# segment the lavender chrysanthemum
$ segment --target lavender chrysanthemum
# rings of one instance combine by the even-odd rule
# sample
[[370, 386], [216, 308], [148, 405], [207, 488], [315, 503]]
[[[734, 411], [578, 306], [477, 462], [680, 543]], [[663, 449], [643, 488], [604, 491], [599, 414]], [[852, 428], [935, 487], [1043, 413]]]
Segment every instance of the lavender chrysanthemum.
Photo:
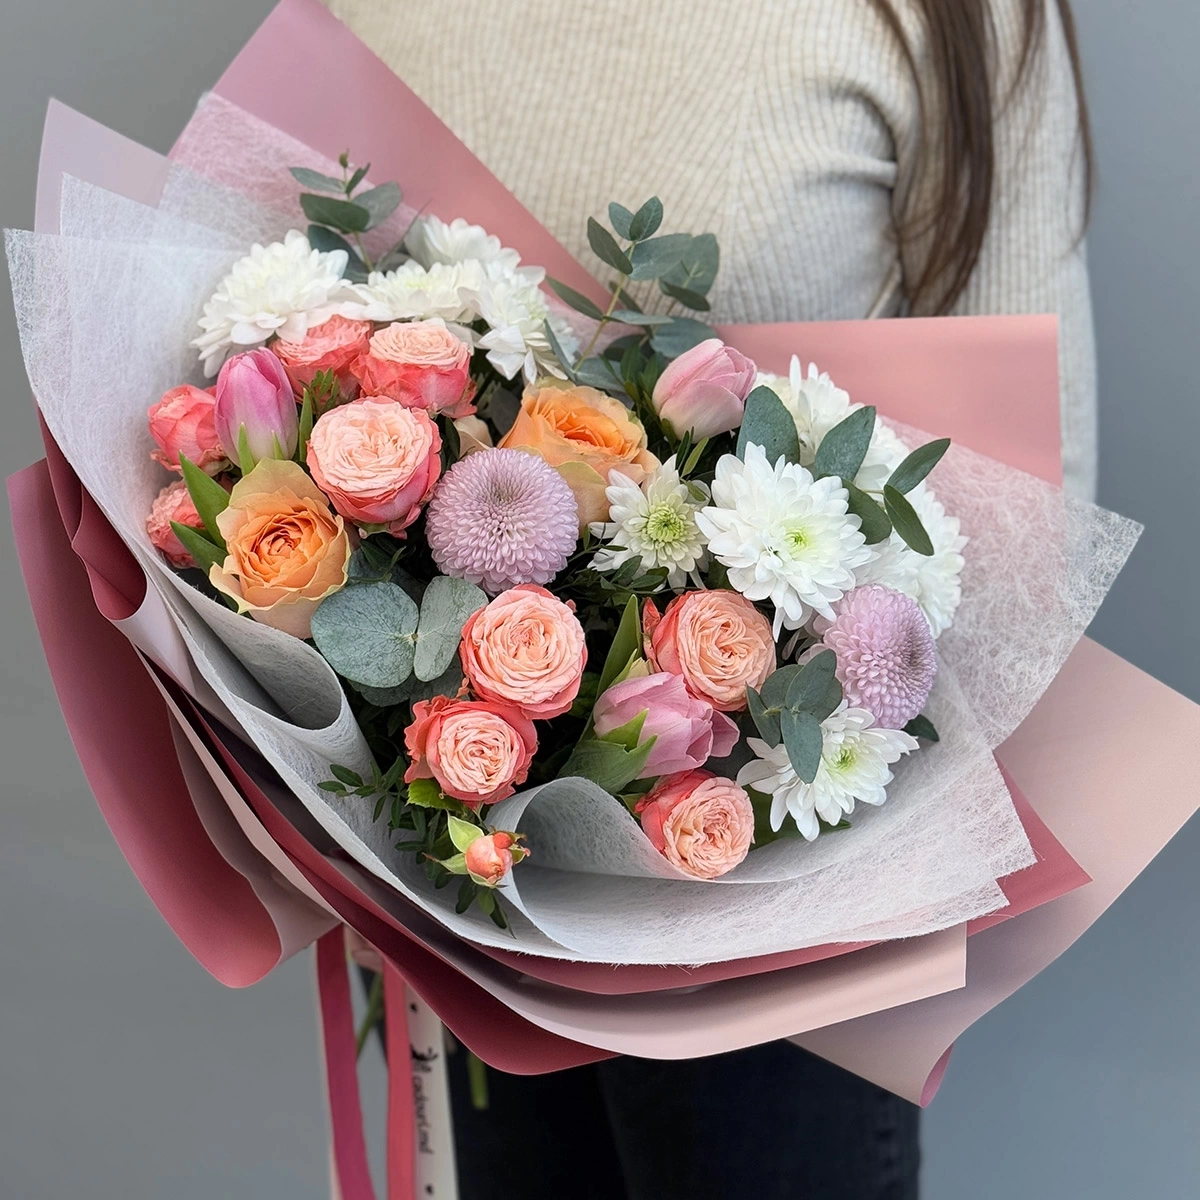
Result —
[[936, 672], [934, 640], [930, 626], [916, 601], [907, 595], [879, 585], [867, 585], [851, 591], [835, 607], [834, 621], [819, 620], [817, 630], [826, 646], [837, 655], [837, 675], [850, 706], [870, 711], [877, 726], [898, 730], [920, 713], [928, 698]]
[[521, 583], [546, 584], [566, 565], [578, 538], [578, 513], [573, 493], [560, 474], [541, 459], [523, 451], [497, 448], [478, 451], [456, 463], [440, 482], [427, 508], [427, 537], [435, 563], [447, 575], [467, 579], [493, 595]]

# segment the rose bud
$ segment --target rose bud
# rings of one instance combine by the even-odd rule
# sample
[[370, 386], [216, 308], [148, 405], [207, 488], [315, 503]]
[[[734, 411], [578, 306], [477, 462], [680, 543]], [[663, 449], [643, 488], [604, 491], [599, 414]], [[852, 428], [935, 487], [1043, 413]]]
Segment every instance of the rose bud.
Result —
[[670, 362], [656, 383], [652, 397], [653, 406], [661, 421], [679, 437], [689, 430], [697, 440], [738, 428], [742, 422], [745, 400], [754, 384], [758, 369], [750, 359], [713, 337], [699, 344]]
[[219, 439], [231, 459], [240, 466], [240, 431], [244, 429], [249, 449], [256, 461], [272, 458], [289, 459], [295, 452], [298, 439], [298, 412], [291, 383], [279, 358], [268, 349], [259, 348], [230, 357], [221, 368], [216, 383], [215, 423]]
[[183, 385], [167, 391], [158, 402], [148, 410], [149, 430], [158, 447], [150, 457], [175, 472], [180, 472], [180, 455], [185, 456], [200, 469], [211, 475], [219, 474], [227, 465], [226, 455], [218, 439], [215, 421], [215, 402], [213, 389], [204, 390], [190, 385]]
[[739, 737], [738, 727], [728, 716], [715, 710], [709, 702], [690, 695], [681, 677], [665, 672], [626, 680], [611, 687], [599, 697], [594, 710], [595, 735], [602, 738], [645, 714], [639, 734], [639, 745], [653, 736], [656, 740], [639, 778], [645, 779], [700, 768], [711, 757], [723, 758], [731, 752]]
[[469, 844], [464, 854], [466, 868], [475, 881], [489, 887], [495, 887], [512, 868], [514, 861], [512, 849], [514, 838], [506, 832], [499, 831], [489, 835], [481, 835]]

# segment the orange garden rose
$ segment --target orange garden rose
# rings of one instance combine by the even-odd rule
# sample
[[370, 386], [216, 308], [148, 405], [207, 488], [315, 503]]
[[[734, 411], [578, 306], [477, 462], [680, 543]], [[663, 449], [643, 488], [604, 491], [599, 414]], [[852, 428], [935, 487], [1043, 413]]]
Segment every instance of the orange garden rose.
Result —
[[300, 466], [290, 461], [265, 459], [233, 487], [228, 506], [216, 519], [229, 551], [224, 563], [211, 567], [211, 584], [234, 599], [240, 612], [249, 612], [254, 619], [304, 639], [311, 635], [310, 618], [322, 600], [345, 585], [351, 548], [342, 518], [331, 510], [329, 502]]
[[657, 458], [648, 451], [645, 429], [622, 403], [593, 388], [547, 386], [525, 392], [518, 416], [499, 446], [530, 451], [557, 469], [570, 486], [578, 504], [580, 529], [594, 522], [607, 521], [609, 510], [606, 492], [609, 471], [616, 468], [638, 485], [658, 464]]

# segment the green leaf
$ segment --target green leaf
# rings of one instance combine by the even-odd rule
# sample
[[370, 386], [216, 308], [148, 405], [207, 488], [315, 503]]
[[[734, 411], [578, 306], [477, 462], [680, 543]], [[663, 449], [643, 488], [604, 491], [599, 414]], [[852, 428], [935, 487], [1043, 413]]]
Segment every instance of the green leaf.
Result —
[[592, 738], [584, 739], [576, 747], [559, 773], [559, 778], [582, 777], [590, 780], [614, 796], [640, 775], [657, 740], [652, 736], [631, 751], [616, 743]]
[[652, 327], [664, 325], [671, 323], [673, 318], [666, 314], [646, 313], [635, 310], [622, 308], [614, 310], [610, 319], [623, 324], [645, 327]]
[[570, 358], [563, 349], [553, 329], [551, 322], [548, 320], [544, 322], [543, 328], [552, 351], [562, 367], [568, 379], [572, 382], [577, 383], [578, 379], [573, 368]]
[[461, 883], [457, 900], [455, 906], [455, 912], [461, 915], [467, 911], [478, 895], [478, 884], [471, 878], [464, 878]]
[[700, 343], [716, 336], [715, 329], [703, 322], [690, 318], [673, 318], [670, 323], [657, 327], [651, 335], [651, 347], [668, 359], [674, 359]]
[[638, 242], [633, 248], [629, 257], [632, 269], [627, 273], [633, 280], [657, 279], [671, 271], [679, 264], [692, 240], [691, 235], [682, 233], [665, 235]]
[[623, 747], [628, 750], [634, 750], [639, 744], [643, 727], [649, 710], [644, 710], [624, 725], [612, 730], [608, 734], [601, 735], [600, 740], [614, 743]]
[[844, 478], [841, 482], [848, 492], [848, 511], [860, 517], [861, 529], [867, 545], [874, 545], [884, 541], [891, 535], [892, 523], [887, 514], [875, 499]]
[[402, 198], [402, 191], [396, 182], [386, 182], [354, 197], [353, 203], [367, 210], [369, 217], [366, 229], [371, 229], [383, 223], [398, 207]]
[[931, 721], [923, 715], [917, 715], [903, 727], [903, 731], [913, 737], [935, 743], [940, 740], [937, 730]]
[[587, 223], [587, 233], [589, 244], [596, 255], [606, 264], [626, 276], [632, 275], [633, 264], [609, 231], [593, 218], [589, 217]]
[[608, 211], [610, 222], [620, 237], [630, 240], [630, 231], [633, 218], [633, 214], [630, 210], [615, 202], [611, 202], [608, 207]]
[[624, 384], [615, 367], [604, 357], [593, 356], [576, 364], [575, 373], [579, 383], [603, 390], [623, 390]]
[[419, 616], [417, 604], [398, 586], [390, 581], [348, 585], [323, 600], [312, 616], [312, 636], [319, 651], [339, 674], [351, 681], [379, 688], [395, 687], [407, 679], [413, 667], [415, 637]]
[[449, 835], [454, 846], [458, 851], [465, 854], [469, 846], [479, 837], [483, 835], [483, 831], [479, 826], [451, 814], [447, 817]]
[[657, 232], [663, 217], [663, 205], [657, 196], [653, 196], [642, 205], [633, 216], [629, 224], [628, 233], [623, 235], [634, 241], [641, 241], [650, 237]]
[[303, 397], [298, 422], [298, 431], [297, 448], [295, 460], [302, 465], [306, 462], [306, 453], [314, 422], [313, 401], [313, 395], [311, 386], [306, 386], [303, 393]]
[[686, 307], [695, 311], [709, 311], [710, 307], [709, 303], [703, 295], [685, 288], [673, 284], [661, 279], [659, 285], [661, 291], [668, 296], [680, 302]]
[[358, 167], [350, 177], [344, 189], [347, 194], [352, 193], [354, 190], [365, 178], [370, 169], [371, 163]]
[[736, 449], [737, 456], [744, 459], [747, 446], [753, 444], [763, 447], [768, 462], [773, 465], [781, 457], [791, 464], [799, 461], [800, 450], [795, 421], [775, 392], [767, 386], [759, 386], [752, 390], [747, 398]]
[[782, 737], [779, 712], [778, 707], [769, 711], [760, 693], [748, 686], [746, 693], [749, 713], [763, 741], [773, 748], [778, 745]]
[[339, 195], [343, 194], [344, 190], [343, 180], [306, 168], [300, 167], [293, 167], [288, 170], [301, 186], [320, 192], [327, 192]]
[[830, 430], [825, 436], [817, 452], [813, 467], [813, 477], [838, 476], [844, 479], [853, 480], [860, 468], [869, 448], [876, 417], [876, 409], [870, 405], [853, 412]]
[[368, 228], [371, 218], [371, 211], [356, 202], [312, 194], [301, 194], [300, 199], [301, 207], [308, 219], [316, 224], [328, 226], [343, 233], [362, 232]]
[[812, 783], [815, 779], [821, 760], [823, 737], [819, 721], [809, 712], [785, 708], [780, 715], [782, 737], [790, 762], [798, 777], [806, 783]]
[[899, 492], [908, 493], [924, 479], [942, 458], [951, 444], [951, 439], [945, 438], [927, 443], [910, 453], [891, 474], [888, 483]]
[[427, 681], [438, 679], [453, 665], [457, 656], [463, 628], [468, 618], [487, 604], [487, 597], [482, 589], [466, 580], [445, 576], [435, 576], [429, 584], [422, 599], [417, 629], [413, 671], [418, 680]]
[[244, 424], [239, 426], [238, 437], [238, 449], [237, 464], [243, 476], [253, 471], [257, 461], [249, 445], [248, 433]]
[[908, 546], [922, 556], [932, 556], [934, 552], [933, 544], [919, 517], [906, 497], [889, 484], [884, 486], [884, 506], [895, 530]]
[[[702, 297], [707, 295], [714, 283], [719, 269], [719, 247], [716, 236], [710, 232], [692, 237], [677, 266], [663, 276], [659, 286], [669, 295], [676, 294], [667, 290], [665, 284]], [[683, 303], [688, 302], [679, 297]], [[705, 301], [704, 310], [708, 307]]]
[[343, 784], [355, 788], [363, 786], [364, 781], [360, 775], [349, 768], [338, 764], [330, 764], [330, 771], [334, 778]]
[[186, 455], [180, 454], [180, 463], [182, 476], [193, 504], [202, 521], [211, 541], [222, 551], [226, 551], [226, 544], [217, 524], [217, 516], [227, 508], [229, 503], [229, 493], [214, 479], [189, 460]]
[[710, 439], [706, 437], [701, 439], [691, 450], [680, 472], [681, 477], [685, 479], [695, 471]]
[[565, 284], [551, 277], [547, 277], [546, 282], [551, 288], [564, 302], [577, 311], [590, 318], [598, 321], [604, 319], [603, 310], [586, 296]]
[[462, 802], [444, 795], [433, 779], [415, 779], [407, 786], [407, 803], [422, 809], [445, 811], [454, 814], [462, 814], [469, 811]]
[[794, 679], [798, 676], [802, 669], [798, 664], [788, 664], [772, 673], [763, 684], [761, 695], [764, 704], [770, 709], [782, 709], [786, 702], [788, 691]]
[[828, 717], [841, 702], [843, 690], [835, 675], [837, 660], [833, 650], [823, 650], [813, 657], [792, 679], [788, 687], [785, 702], [786, 709], [809, 713], [819, 722]]
[[631, 659], [642, 652], [641, 626], [638, 599], [631, 596], [625, 606], [615, 635], [610, 646], [600, 677], [598, 694], [602, 694], [627, 667]]
[[400, 704], [432, 699], [436, 696], [455, 697], [459, 691], [464, 677], [459, 663], [455, 661], [437, 679], [422, 681], [412, 674], [404, 683], [391, 688], [374, 688], [364, 684], [352, 683], [353, 687], [367, 702], [380, 708], [390, 708]]
[[185, 549], [191, 556], [200, 570], [208, 577], [213, 565], [223, 565], [227, 554], [212, 543], [198, 530], [175, 521], [171, 521], [171, 528]]

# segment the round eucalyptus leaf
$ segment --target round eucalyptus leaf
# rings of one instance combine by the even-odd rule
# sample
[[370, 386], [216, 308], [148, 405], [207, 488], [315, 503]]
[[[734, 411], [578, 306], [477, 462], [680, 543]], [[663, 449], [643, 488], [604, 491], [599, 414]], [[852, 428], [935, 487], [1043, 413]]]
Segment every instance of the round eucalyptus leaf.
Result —
[[418, 614], [417, 604], [398, 586], [388, 581], [362, 584], [352, 584], [326, 598], [312, 617], [312, 635], [318, 649], [338, 674], [353, 682], [380, 689], [397, 687], [407, 679], [412, 670]]

